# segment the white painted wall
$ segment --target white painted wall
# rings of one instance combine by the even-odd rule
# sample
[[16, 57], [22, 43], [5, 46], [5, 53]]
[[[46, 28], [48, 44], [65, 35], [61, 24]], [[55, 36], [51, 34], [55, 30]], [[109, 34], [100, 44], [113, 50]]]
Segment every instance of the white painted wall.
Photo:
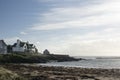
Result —
[[13, 47], [12, 50], [13, 48], [13, 52], [24, 52], [25, 49], [22, 47]]

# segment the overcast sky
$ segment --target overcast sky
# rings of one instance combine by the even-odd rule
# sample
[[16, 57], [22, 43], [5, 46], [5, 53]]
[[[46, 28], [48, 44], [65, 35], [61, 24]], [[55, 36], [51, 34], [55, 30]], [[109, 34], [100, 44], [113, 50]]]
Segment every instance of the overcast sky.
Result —
[[75, 56], [120, 56], [120, 0], [0, 0], [0, 39], [4, 39], [6, 43], [11, 44], [13, 44], [18, 39], [20, 39], [24, 41], [28, 41], [35, 44], [41, 53], [44, 49], [48, 49], [51, 53], [62, 54], [67, 54]]

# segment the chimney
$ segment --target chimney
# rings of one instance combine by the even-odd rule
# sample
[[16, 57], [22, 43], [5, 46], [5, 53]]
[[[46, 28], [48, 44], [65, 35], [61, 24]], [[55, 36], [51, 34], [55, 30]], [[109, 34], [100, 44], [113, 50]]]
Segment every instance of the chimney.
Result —
[[18, 39], [17, 40], [17, 43], [19, 46], [21, 41]]

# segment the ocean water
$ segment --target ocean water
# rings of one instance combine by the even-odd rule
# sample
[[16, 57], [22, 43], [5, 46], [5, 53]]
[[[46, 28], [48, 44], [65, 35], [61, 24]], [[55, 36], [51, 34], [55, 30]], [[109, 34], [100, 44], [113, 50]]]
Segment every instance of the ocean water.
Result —
[[108, 58], [104, 57], [100, 58], [94, 57], [83, 57], [87, 60], [76, 61], [64, 62], [52, 62], [41, 64], [38, 65], [54, 66], [58, 66], [71, 67], [75, 67], [90, 68], [98, 68], [111, 69], [115, 68], [116, 69], [120, 69], [120, 58], [117, 58], [113, 57], [115, 58], [111, 57], [106, 57]]

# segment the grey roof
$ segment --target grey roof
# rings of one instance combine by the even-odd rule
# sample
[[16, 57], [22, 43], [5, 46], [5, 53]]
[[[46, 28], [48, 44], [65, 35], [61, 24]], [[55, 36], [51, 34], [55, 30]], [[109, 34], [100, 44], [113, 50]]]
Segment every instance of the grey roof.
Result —
[[0, 43], [1, 41], [4, 45], [8, 46], [7, 45], [4, 41], [5, 40], [0, 40]]
[[[20, 42], [20, 45], [18, 46], [22, 47], [26, 44], [28, 48], [33, 48], [35, 46], [32, 44], [27, 43], [29, 42]], [[14, 47], [18, 44], [16, 43], [14, 43], [13, 46]]]

